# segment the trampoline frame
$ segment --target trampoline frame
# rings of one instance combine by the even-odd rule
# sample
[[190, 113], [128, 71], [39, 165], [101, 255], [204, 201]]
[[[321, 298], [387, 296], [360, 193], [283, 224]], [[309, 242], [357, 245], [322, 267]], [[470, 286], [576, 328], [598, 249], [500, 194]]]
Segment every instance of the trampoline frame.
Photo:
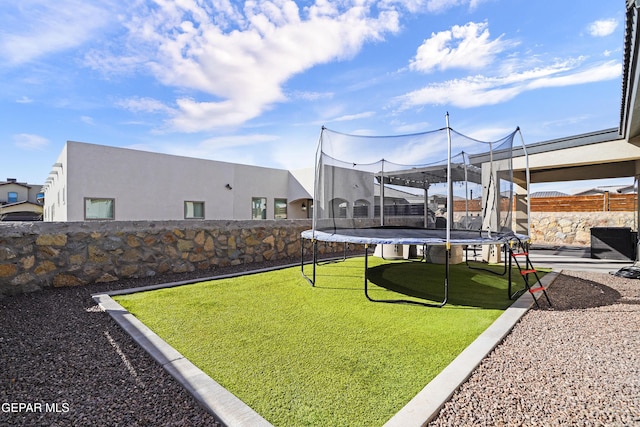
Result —
[[[487, 245], [505, 245], [505, 270], [502, 275], [509, 271], [509, 295], [511, 299], [511, 252], [509, 252], [509, 268], [507, 268], [506, 254], [513, 244], [529, 240], [528, 236], [514, 233], [507, 224], [502, 224], [499, 216], [500, 208], [499, 193], [496, 184], [501, 169], [494, 169], [494, 161], [505, 160], [499, 156], [494, 158], [493, 142], [489, 142], [489, 151], [481, 154], [488, 159], [481, 161], [489, 164], [488, 177], [489, 183], [485, 184], [484, 171], [473, 181], [483, 185], [484, 204], [482, 230], [474, 229], [451, 229], [454, 219], [453, 201], [454, 203], [452, 152], [452, 130], [449, 124], [449, 112], [445, 114], [446, 127], [439, 130], [447, 130], [447, 150], [446, 169], [442, 170], [442, 164], [438, 164], [439, 171], [432, 171], [433, 165], [422, 171], [415, 168], [392, 172], [385, 171], [385, 159], [382, 158], [379, 172], [380, 198], [380, 227], [341, 228], [337, 219], [342, 217], [336, 215], [331, 204], [333, 215], [326, 219], [333, 220], [326, 224], [319, 224], [318, 210], [314, 209], [312, 229], [301, 232], [301, 269], [303, 277], [314, 287], [316, 282], [316, 266], [318, 262], [317, 241], [364, 244], [364, 291], [366, 298], [373, 302], [406, 303], [434, 307], [442, 307], [447, 303], [449, 287], [449, 269], [452, 246]], [[430, 246], [440, 245], [445, 247], [445, 259], [444, 296], [441, 302], [431, 303], [404, 299], [376, 300], [369, 295], [367, 272], [368, 268], [369, 246], [373, 244], [418, 245]], [[387, 184], [415, 186], [420, 183], [425, 192], [424, 228], [398, 227], [390, 227], [385, 224], [384, 201], [384, 191]], [[447, 183], [446, 198], [447, 213], [444, 230], [428, 228], [427, 190], [431, 182], [424, 177], [414, 179], [411, 175], [428, 173], [435, 178], [434, 183]], [[314, 190], [314, 207], [319, 195], [323, 194], [318, 185], [321, 178], [323, 151], [323, 135], [326, 129], [323, 125], [316, 155], [316, 164]], [[304, 239], [312, 240], [313, 252], [312, 262], [313, 268], [312, 278], [306, 275], [304, 269]], [[528, 198], [530, 181], [528, 155], [519, 127], [509, 136], [511, 149], [514, 136], [519, 133], [525, 158], [526, 193]], [[465, 160], [464, 175], [464, 183], [470, 179]], [[527, 204], [527, 234], [529, 234], [530, 210]], [[382, 231], [391, 228], [396, 231]], [[468, 204], [465, 204], [467, 213], [468, 218]], [[384, 260], [384, 252], [380, 252]], [[513, 185], [513, 177], [510, 180]]]
[[465, 252], [465, 264], [469, 269], [483, 271], [499, 276], [508, 275], [508, 287], [507, 291], [509, 299], [514, 300], [528, 290], [526, 284], [521, 288], [515, 291], [512, 291], [512, 279], [513, 257], [513, 245], [516, 244], [523, 248], [523, 250], [528, 252], [529, 244], [525, 241], [523, 241], [516, 237], [515, 239], [509, 241], [509, 244], [504, 244], [502, 251], [504, 254], [503, 272], [494, 271], [490, 269], [481, 267], [475, 267], [469, 264], [468, 255], [468, 248]]
[[[470, 235], [476, 234], [476, 238], [457, 239], [446, 241], [433, 237], [425, 237], [398, 238], [394, 239], [378, 237], [372, 235], [368, 237], [348, 235], [348, 229], [343, 229], [341, 233], [334, 233], [320, 232], [316, 230], [307, 230], [302, 232], [300, 237], [301, 255], [301, 274], [313, 288], [316, 284], [316, 265], [319, 265], [317, 246], [319, 241], [349, 244], [349, 243], [360, 244], [364, 246], [364, 294], [369, 301], [376, 302], [409, 304], [439, 308], [444, 306], [448, 302], [449, 282], [449, 270], [451, 251], [451, 246], [486, 245], [490, 244], [499, 245], [505, 245], [505, 251], [507, 251], [506, 245], [510, 245], [527, 239], [527, 236], [519, 235], [512, 232], [500, 233], [494, 233], [494, 237], [489, 231], [475, 230], [450, 230], [457, 234], [461, 232]], [[373, 244], [392, 244], [436, 246], [445, 246], [445, 274], [443, 286], [444, 294], [442, 301], [433, 303], [406, 299], [375, 299], [369, 293], [368, 267], [369, 247]], [[307, 276], [304, 269], [305, 240], [310, 240], [312, 244], [312, 277]], [[360, 230], [373, 230], [372, 234], [380, 230], [395, 230], [397, 234], [401, 234], [402, 230], [415, 232], [419, 230], [427, 234], [439, 231], [432, 229], [401, 228], [396, 227], [374, 227]], [[507, 261], [505, 257], [505, 272], [509, 270], [509, 295], [511, 299], [511, 261], [507, 269]], [[481, 237], [484, 233], [488, 237]], [[346, 259], [346, 250], [343, 259]]]

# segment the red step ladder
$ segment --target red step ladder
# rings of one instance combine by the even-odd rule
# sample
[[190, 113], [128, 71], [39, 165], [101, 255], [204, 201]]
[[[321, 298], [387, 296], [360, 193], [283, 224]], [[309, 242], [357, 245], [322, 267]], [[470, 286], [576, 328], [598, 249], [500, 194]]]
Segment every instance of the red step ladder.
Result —
[[[537, 271], [534, 267], [529, 256], [528, 245], [518, 240], [516, 250], [510, 245], [507, 247], [510, 254], [509, 265], [509, 295], [512, 300], [516, 296], [526, 291], [528, 291], [532, 296], [537, 307], [540, 308], [538, 301], [538, 299], [535, 294], [541, 291], [551, 308], [552, 305], [545, 288], [541, 283]], [[524, 282], [524, 288], [514, 293], [511, 290], [511, 274], [512, 260], [514, 261]], [[531, 274], [535, 278], [535, 282], [532, 283], [532, 279]], [[524, 261], [522, 264], [518, 259], [522, 260], [524, 257]]]

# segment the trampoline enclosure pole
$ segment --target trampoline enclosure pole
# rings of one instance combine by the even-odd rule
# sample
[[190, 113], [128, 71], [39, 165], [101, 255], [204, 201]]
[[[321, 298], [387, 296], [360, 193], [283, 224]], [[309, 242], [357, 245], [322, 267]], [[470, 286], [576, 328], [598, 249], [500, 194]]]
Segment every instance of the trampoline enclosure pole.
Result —
[[380, 192], [380, 219], [381, 221], [380, 225], [384, 227], [384, 208], [385, 204], [384, 199], [384, 159], [382, 159], [381, 166]]
[[531, 237], [530, 227], [531, 221], [530, 198], [530, 180], [529, 159], [528, 154], [522, 134], [520, 129], [518, 126], [517, 131], [520, 137], [522, 147], [525, 157], [525, 166], [526, 182], [527, 212], [527, 236]]
[[450, 232], [452, 220], [453, 220], [452, 191], [453, 190], [451, 176], [451, 130], [449, 126], [449, 114], [447, 111], [446, 115], [446, 119], [447, 137], [448, 141], [447, 148], [448, 153], [447, 160], [447, 212], [446, 233], [447, 257], [450, 249]]

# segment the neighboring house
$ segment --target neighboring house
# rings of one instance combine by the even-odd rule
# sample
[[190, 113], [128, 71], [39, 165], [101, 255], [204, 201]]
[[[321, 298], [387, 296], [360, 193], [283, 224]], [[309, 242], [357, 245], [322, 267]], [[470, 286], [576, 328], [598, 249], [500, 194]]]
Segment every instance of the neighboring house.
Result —
[[294, 171], [230, 163], [68, 141], [59, 156], [43, 187], [45, 195], [44, 221], [131, 220], [228, 219], [232, 220], [265, 219], [292, 219], [309, 218], [313, 195], [313, 169]]
[[[405, 215], [413, 214], [422, 216], [424, 212], [424, 200], [425, 196], [424, 192], [416, 188], [416, 192], [420, 191], [422, 194], [413, 193], [389, 186], [385, 185], [384, 198], [386, 210], [391, 210], [392, 215], [394, 210], [403, 209], [407, 212]], [[428, 196], [428, 208], [433, 212], [437, 210], [446, 208], [446, 195], [436, 194], [432, 194]], [[380, 186], [377, 182], [374, 187], [375, 195], [375, 206], [379, 206], [380, 202]], [[408, 212], [420, 211], [416, 213], [410, 213]]]
[[44, 194], [42, 191], [42, 186], [29, 184], [20, 182], [13, 178], [7, 178], [7, 181], [0, 181], [0, 221], [37, 221], [42, 220]]
[[568, 194], [558, 191], [540, 191], [532, 193], [528, 196], [531, 198], [541, 198], [560, 197], [564, 197], [568, 196]]
[[635, 194], [636, 190], [634, 185], [626, 185], [622, 186], [601, 186], [586, 190], [575, 193], [574, 195], [579, 196], [595, 195], [599, 195], [608, 192], [608, 193], [627, 194]]

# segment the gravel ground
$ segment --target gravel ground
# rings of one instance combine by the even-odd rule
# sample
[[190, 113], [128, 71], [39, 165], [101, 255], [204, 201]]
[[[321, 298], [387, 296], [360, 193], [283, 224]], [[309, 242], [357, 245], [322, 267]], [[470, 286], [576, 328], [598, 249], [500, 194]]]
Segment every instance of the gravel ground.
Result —
[[507, 337], [483, 362], [428, 426], [640, 426], [640, 281], [598, 273], [570, 272], [564, 271], [549, 288], [548, 293], [554, 308], [550, 310], [541, 303], [541, 309], [530, 310]]
[[[532, 309], [454, 395], [430, 426], [470, 425], [505, 426], [522, 425], [623, 426], [640, 425], [640, 281], [593, 273], [565, 273], [558, 278], [548, 292], [555, 308]], [[54, 289], [0, 300], [0, 426], [218, 426], [217, 422], [195, 400], [104, 313], [98, 310], [90, 295], [99, 292], [195, 278], [193, 273], [168, 277], [139, 279], [84, 287]], [[235, 272], [238, 268], [217, 269], [216, 274]]]
[[[219, 426], [216, 420], [159, 365], [136, 344], [109, 316], [98, 308], [90, 295], [103, 291], [136, 287], [241, 271], [243, 267], [233, 267], [204, 272], [131, 280], [73, 288], [60, 288], [0, 299], [0, 426], [189, 426]], [[258, 267], [273, 266], [265, 263]]]

